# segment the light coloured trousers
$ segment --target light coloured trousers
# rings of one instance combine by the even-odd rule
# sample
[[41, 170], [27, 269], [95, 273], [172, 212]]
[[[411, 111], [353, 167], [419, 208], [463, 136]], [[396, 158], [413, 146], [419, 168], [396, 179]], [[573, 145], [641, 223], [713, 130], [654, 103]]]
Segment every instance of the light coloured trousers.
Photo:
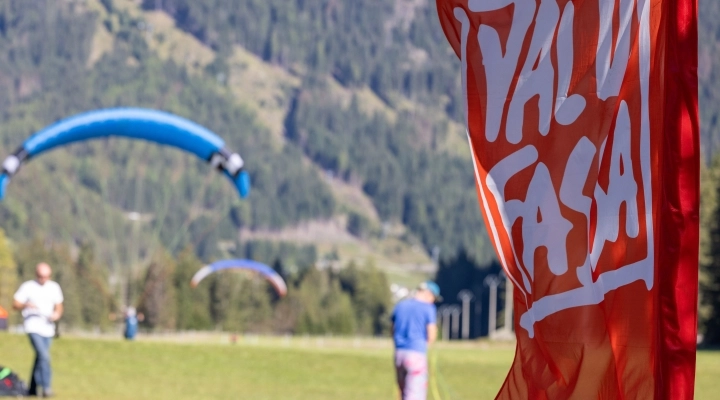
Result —
[[415, 351], [398, 349], [395, 353], [395, 364], [397, 381], [401, 394], [402, 400], [426, 400], [427, 395], [428, 377], [428, 371], [427, 354]]

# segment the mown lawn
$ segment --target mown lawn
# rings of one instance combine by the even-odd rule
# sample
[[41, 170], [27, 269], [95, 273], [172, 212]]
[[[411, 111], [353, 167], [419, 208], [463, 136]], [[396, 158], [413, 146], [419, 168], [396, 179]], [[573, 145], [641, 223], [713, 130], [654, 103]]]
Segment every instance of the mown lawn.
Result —
[[[117, 340], [64, 337], [53, 343], [54, 385], [59, 399], [311, 399], [395, 399], [390, 345], [385, 341], [329, 340], [310, 338], [277, 339], [259, 338], [241, 339], [237, 345], [228, 345], [226, 341], [192, 340], [143, 340], [131, 343]], [[437, 349], [436, 368], [438, 372], [437, 388], [443, 400], [464, 399], [489, 399], [493, 398], [506, 373], [513, 354], [511, 345], [442, 345]], [[31, 349], [24, 335], [0, 334], [0, 365], [9, 366], [27, 380], [32, 356]], [[720, 391], [720, 352], [700, 352], [698, 356], [697, 399], [710, 399]]]

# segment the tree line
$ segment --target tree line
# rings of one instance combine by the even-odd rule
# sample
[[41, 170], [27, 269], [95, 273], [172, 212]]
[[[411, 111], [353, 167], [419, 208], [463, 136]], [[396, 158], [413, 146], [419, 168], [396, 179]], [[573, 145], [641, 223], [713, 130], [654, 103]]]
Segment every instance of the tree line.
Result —
[[[264, 278], [250, 274], [223, 272], [209, 276], [194, 290], [190, 285], [191, 278], [203, 264], [189, 246], [174, 257], [164, 250], [159, 250], [147, 267], [138, 274], [115, 274], [116, 284], [111, 286], [106, 267], [96, 261], [92, 244], [84, 243], [75, 245], [36, 239], [12, 245], [0, 229], [0, 306], [10, 310], [13, 294], [21, 282], [33, 279], [35, 266], [43, 260], [53, 267], [53, 277], [63, 288], [65, 312], [61, 326], [74, 329], [109, 331], [115, 329], [128, 305], [134, 307], [145, 316], [142, 327], [148, 331], [214, 330], [240, 333], [338, 335], [383, 335], [388, 333], [392, 303], [387, 275], [371, 264], [359, 266], [352, 263], [339, 270], [310, 267], [288, 269], [279, 258], [272, 265], [287, 281], [288, 294], [281, 299]], [[296, 259], [303, 260], [301, 247], [296, 254]]]
[[713, 346], [720, 345], [720, 206], [720, 156], [715, 156], [710, 164], [701, 166], [700, 243], [699, 266], [700, 293], [699, 300], [699, 322], [700, 332], [704, 337], [704, 343]]

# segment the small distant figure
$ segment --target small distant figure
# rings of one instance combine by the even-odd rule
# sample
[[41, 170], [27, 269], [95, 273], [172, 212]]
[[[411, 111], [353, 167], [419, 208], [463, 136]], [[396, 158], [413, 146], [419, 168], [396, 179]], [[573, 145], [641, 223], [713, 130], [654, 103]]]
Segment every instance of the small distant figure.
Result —
[[128, 307], [128, 308], [125, 314], [125, 324], [124, 337], [128, 340], [134, 340], [137, 334], [139, 322], [143, 321], [144, 317], [142, 313], [138, 313], [134, 307]]
[[402, 400], [425, 400], [427, 396], [428, 374], [427, 349], [436, 339], [437, 333], [436, 317], [437, 311], [434, 303], [442, 300], [439, 287], [435, 282], [427, 281], [419, 285], [414, 296], [400, 302], [396, 305], [392, 315], [392, 328], [395, 351], [395, 365], [397, 382]]
[[14, 295], [13, 308], [21, 312], [24, 318], [24, 328], [36, 353], [36, 356], [32, 372], [32, 377], [28, 394], [34, 396], [52, 397], [54, 394], [51, 388], [51, 381], [52, 377], [50, 359], [50, 348], [52, 340], [56, 333], [56, 322], [62, 317], [64, 300], [61, 288], [56, 282], [49, 280], [53, 269], [46, 263], [41, 263], [36, 266], [36, 279], [23, 283]]
[[238, 340], [238, 335], [236, 333], [232, 333], [234, 334], [231, 334], [230, 339], [231, 344], [236, 344]]
[[0, 307], [0, 331], [9, 329], [8, 328], [8, 318], [9, 316], [6, 310], [1, 306]]

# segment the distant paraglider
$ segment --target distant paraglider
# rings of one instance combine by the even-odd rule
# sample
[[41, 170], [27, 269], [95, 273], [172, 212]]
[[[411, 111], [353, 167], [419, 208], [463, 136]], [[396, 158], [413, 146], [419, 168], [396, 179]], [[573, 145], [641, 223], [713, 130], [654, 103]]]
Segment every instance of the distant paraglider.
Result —
[[227, 149], [222, 138], [209, 130], [193, 122], [175, 115], [155, 110], [135, 108], [115, 108], [88, 112], [65, 119], [40, 130], [29, 138], [10, 156], [3, 162], [0, 175], [0, 201], [4, 198], [7, 185], [13, 175], [17, 173], [24, 162], [47, 151], [76, 142], [113, 136], [144, 140], [177, 148], [196, 155], [224, 173], [233, 183], [243, 199], [249, 194], [250, 186], [249, 174], [243, 169], [244, 162], [240, 155]]
[[266, 279], [274, 288], [280, 297], [287, 295], [287, 285], [281, 276], [274, 270], [270, 267], [264, 264], [255, 261], [243, 259], [229, 259], [215, 262], [198, 270], [191, 280], [191, 286], [194, 288], [205, 278], [215, 272], [229, 269], [253, 271], [258, 273]]

